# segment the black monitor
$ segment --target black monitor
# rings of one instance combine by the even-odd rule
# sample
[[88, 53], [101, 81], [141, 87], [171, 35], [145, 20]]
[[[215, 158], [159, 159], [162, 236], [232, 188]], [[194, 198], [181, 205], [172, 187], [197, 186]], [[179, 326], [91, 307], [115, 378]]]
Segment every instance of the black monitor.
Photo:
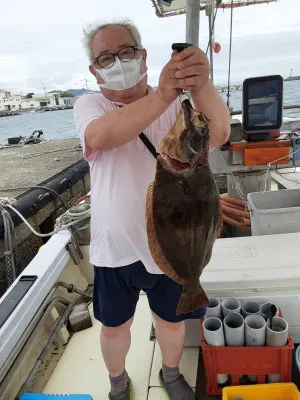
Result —
[[283, 78], [279, 75], [273, 75], [271, 76], [266, 76], [246, 79], [243, 83], [243, 130], [251, 136], [265, 134], [270, 135], [271, 131], [276, 131], [280, 129], [282, 124], [283, 104]]

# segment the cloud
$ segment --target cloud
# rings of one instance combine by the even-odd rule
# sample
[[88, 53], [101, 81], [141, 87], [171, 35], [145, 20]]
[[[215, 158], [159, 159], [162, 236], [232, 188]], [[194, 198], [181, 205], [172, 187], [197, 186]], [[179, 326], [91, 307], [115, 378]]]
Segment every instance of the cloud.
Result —
[[[14, 2], [4, 2], [1, 7], [0, 44], [1, 51], [0, 60], [0, 87], [19, 93], [28, 91], [43, 92], [43, 84], [47, 90], [85, 87], [87, 78], [90, 89], [98, 89], [95, 80], [88, 70], [88, 61], [81, 42], [83, 26], [96, 20], [108, 21], [112, 19], [129, 17], [135, 22], [142, 34], [143, 42], [148, 52], [148, 74], [150, 84], [154, 85], [158, 83], [161, 69], [170, 58], [172, 42], [185, 41], [185, 15], [160, 19], [156, 16], [150, 0], [118, 0], [106, 2], [97, 0], [53, 0], [49, 2], [15, 0]], [[298, 0], [285, 0], [267, 5], [259, 5], [233, 10], [233, 32], [231, 81], [240, 81], [248, 76], [278, 73], [287, 76], [293, 67], [295, 74], [300, 74], [300, 29], [298, 21]], [[228, 66], [230, 10], [220, 10], [217, 15], [216, 22], [215, 40], [221, 43], [222, 51], [214, 56], [215, 83], [227, 82]], [[200, 34], [199, 45], [205, 50], [208, 42], [208, 22], [204, 12], [200, 14]]]

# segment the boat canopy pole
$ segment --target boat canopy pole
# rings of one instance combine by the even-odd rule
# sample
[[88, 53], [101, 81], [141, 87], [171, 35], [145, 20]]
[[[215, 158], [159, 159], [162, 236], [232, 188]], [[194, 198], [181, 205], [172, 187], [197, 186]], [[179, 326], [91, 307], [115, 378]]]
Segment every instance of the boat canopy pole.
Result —
[[197, 46], [199, 45], [199, 33], [200, 11], [200, 0], [186, 0], [186, 42], [194, 45]]
[[[214, 2], [211, 3], [206, 5], [206, 16], [208, 17], [209, 33], [208, 31], [209, 38], [208, 47], [206, 51], [206, 55], [209, 49], [210, 72], [210, 78], [213, 83], [214, 77], [213, 56], [214, 36], [214, 24], [216, 16], [215, 11]], [[216, 13], [218, 9], [217, 7], [216, 11]]]

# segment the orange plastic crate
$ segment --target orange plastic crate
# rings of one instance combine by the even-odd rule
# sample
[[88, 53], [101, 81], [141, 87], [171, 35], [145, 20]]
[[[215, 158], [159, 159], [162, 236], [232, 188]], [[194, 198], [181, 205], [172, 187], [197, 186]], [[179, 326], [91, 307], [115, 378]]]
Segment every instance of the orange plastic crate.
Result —
[[[201, 344], [203, 355], [203, 359], [206, 378], [206, 391], [208, 395], [222, 395], [222, 387], [218, 385], [217, 378], [217, 374], [225, 374], [231, 376], [231, 385], [236, 386], [240, 385], [239, 378], [240, 375], [257, 375], [258, 379], [258, 384], [262, 384], [266, 383], [266, 375], [273, 374], [280, 374], [282, 382], [291, 382], [292, 357], [292, 353], [294, 346], [289, 334], [287, 346], [275, 347], [233, 347], [229, 346], [217, 347], [206, 344], [202, 326], [203, 318], [200, 323], [201, 327]], [[282, 316], [281, 312], [279, 315]]]

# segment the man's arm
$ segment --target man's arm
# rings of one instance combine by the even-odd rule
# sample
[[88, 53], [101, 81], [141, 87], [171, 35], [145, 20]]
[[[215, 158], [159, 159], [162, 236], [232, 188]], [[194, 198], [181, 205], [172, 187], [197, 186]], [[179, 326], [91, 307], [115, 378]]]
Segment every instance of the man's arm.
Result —
[[86, 129], [85, 138], [87, 145], [94, 150], [108, 150], [122, 145], [132, 140], [137, 136], [169, 107], [169, 103], [160, 98], [157, 92], [152, 92], [146, 96], [130, 104], [110, 112], [91, 122]]
[[178, 96], [179, 90], [177, 87], [177, 82], [174, 69], [169, 66], [173, 63], [169, 61], [162, 70], [157, 91], [153, 92], [134, 102], [118, 109], [110, 112], [92, 121], [87, 127], [85, 134], [86, 143], [92, 150], [108, 150], [125, 144], [129, 142], [139, 135], [142, 131], [160, 116]]
[[214, 86], [210, 80], [200, 89], [191, 92], [192, 98], [195, 105], [196, 110], [206, 115], [210, 120], [210, 137], [211, 135], [210, 143], [212, 147], [220, 146], [226, 143], [230, 135], [230, 113], [228, 108], [222, 99]]

